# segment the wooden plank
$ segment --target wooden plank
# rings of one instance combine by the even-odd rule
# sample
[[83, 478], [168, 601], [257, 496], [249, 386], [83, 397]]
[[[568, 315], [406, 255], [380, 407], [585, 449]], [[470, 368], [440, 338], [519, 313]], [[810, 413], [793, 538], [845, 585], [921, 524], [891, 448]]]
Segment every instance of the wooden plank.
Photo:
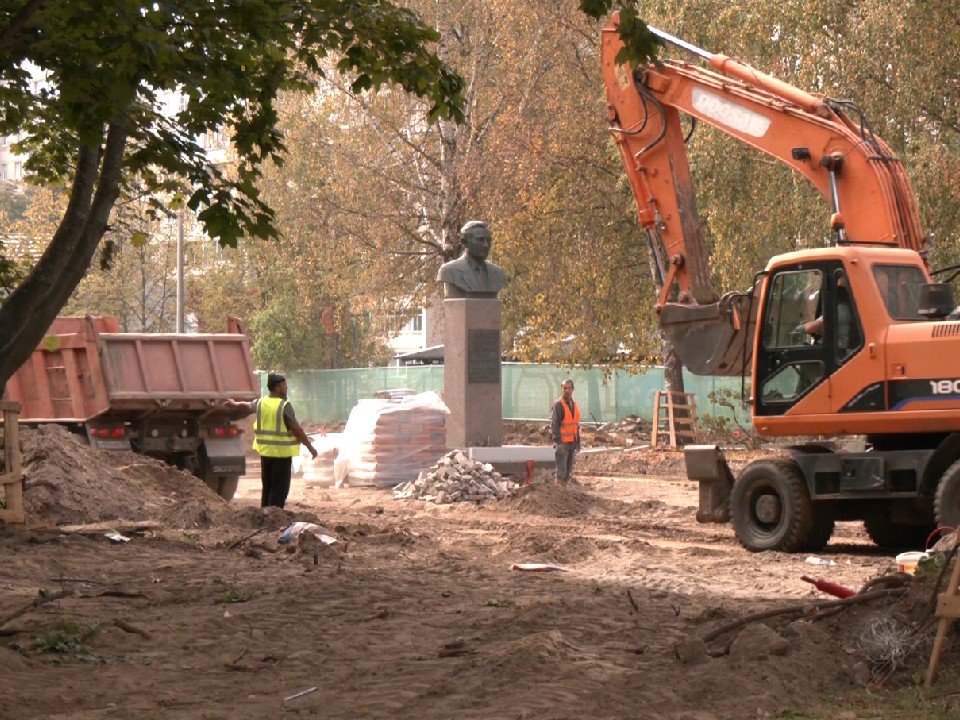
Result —
[[[928, 667], [925, 685], [931, 687], [936, 678], [938, 665], [946, 635], [953, 621], [952, 617], [942, 617], [939, 624]], [[944, 597], [957, 597], [958, 586], [960, 586], [960, 554], [954, 557], [954, 566], [946, 588], [946, 592], [941, 595], [941, 602]]]
[[960, 619], [960, 596], [956, 595], [951, 595], [944, 593], [939, 596], [936, 615], [941, 618]]
[[2, 411], [4, 422], [4, 457], [6, 474], [0, 480], [4, 487], [5, 510], [0, 511], [0, 520], [11, 523], [25, 523], [25, 516], [23, 494], [22, 459], [20, 446], [18, 417], [19, 407], [18, 403], [3, 403], [4, 407]]
[[654, 449], [658, 447], [659, 436], [661, 421], [660, 413], [661, 407], [660, 403], [661, 391], [655, 391], [654, 408], [654, 421], [652, 429], [651, 445]]
[[16, 512], [10, 509], [0, 509], [0, 522], [7, 524], [25, 524], [25, 515], [23, 511]]
[[155, 521], [134, 521], [116, 520], [114, 521], [104, 521], [79, 525], [62, 525], [51, 528], [53, 531], [65, 534], [98, 535], [113, 530], [122, 534], [161, 529], [162, 523]]

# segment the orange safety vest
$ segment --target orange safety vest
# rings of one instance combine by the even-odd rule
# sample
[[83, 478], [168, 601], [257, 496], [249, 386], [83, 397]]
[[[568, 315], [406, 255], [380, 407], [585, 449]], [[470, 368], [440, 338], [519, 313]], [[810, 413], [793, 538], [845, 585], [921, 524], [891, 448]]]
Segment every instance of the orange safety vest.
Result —
[[563, 417], [560, 424], [560, 441], [563, 443], [572, 443], [576, 442], [579, 436], [579, 432], [580, 412], [579, 407], [575, 401], [571, 400], [573, 404], [573, 413], [571, 414], [570, 409], [562, 397], [556, 401], [562, 406], [563, 413]]

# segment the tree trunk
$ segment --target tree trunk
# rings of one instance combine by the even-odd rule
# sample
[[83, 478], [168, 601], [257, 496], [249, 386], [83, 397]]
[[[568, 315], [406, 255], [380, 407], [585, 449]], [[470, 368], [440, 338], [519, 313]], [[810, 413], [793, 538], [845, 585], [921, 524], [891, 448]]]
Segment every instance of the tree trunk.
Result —
[[682, 364], [673, 349], [671, 344], [665, 338], [662, 345], [664, 356], [664, 384], [666, 390], [681, 393], [685, 392], [682, 371]]
[[440, 195], [439, 199], [440, 213], [439, 221], [443, 258], [444, 262], [457, 258], [461, 251], [459, 235], [459, 228], [463, 220], [461, 216], [463, 211], [462, 189], [458, 177], [459, 162], [458, 151], [458, 135], [460, 131], [456, 124], [442, 119], [439, 123], [440, 149]]
[[121, 126], [112, 125], [108, 128], [105, 146], [81, 146], [77, 156], [77, 166], [71, 189], [68, 207], [49, 245], [28, 277], [14, 291], [0, 308], [0, 386], [4, 386], [13, 373], [27, 360], [88, 270], [99, 243], [107, 229], [109, 216], [119, 194], [119, 182], [127, 133]]

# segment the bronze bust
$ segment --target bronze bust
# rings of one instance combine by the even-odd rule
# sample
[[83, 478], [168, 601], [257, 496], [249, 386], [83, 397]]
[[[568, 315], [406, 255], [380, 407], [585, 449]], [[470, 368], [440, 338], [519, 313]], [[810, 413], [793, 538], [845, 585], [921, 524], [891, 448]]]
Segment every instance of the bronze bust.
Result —
[[439, 268], [437, 280], [444, 283], [445, 298], [495, 298], [505, 283], [503, 271], [498, 265], [486, 261], [492, 244], [492, 234], [486, 222], [474, 220], [466, 223], [460, 230], [460, 237], [464, 250], [458, 259], [445, 263]]

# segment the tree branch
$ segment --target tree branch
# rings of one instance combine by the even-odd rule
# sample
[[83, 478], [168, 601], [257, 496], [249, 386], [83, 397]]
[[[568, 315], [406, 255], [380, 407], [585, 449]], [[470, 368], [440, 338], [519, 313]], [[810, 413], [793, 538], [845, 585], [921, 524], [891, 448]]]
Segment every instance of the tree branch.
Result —
[[806, 603], [798, 604], [772, 609], [751, 614], [730, 622], [703, 635], [702, 639], [705, 643], [715, 639], [728, 632], [753, 622], [780, 615], [808, 613], [814, 611], [851, 605], [870, 601], [879, 598], [902, 594], [904, 590], [900, 588], [876, 590], [855, 595], [848, 598], [837, 600], [818, 602], [810, 604]]

